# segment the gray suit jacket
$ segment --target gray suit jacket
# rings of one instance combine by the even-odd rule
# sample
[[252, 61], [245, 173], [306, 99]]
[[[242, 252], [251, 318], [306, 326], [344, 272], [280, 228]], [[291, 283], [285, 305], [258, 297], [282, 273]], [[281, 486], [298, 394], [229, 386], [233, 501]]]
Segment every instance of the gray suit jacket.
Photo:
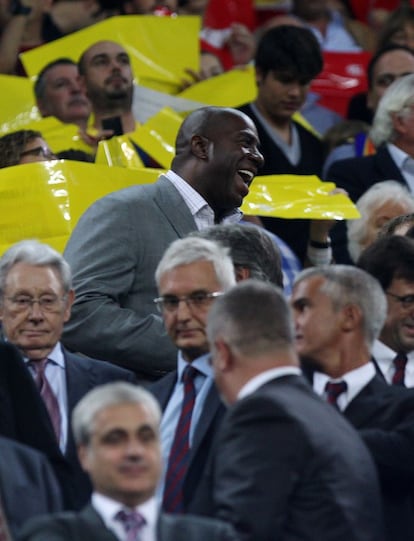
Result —
[[154, 275], [157, 264], [170, 243], [196, 229], [196, 224], [186, 204], [179, 193], [166, 177], [161, 176], [155, 184], [130, 187], [111, 194], [97, 201], [81, 217], [69, 240], [64, 254], [72, 269], [77, 297], [72, 310], [72, 317], [66, 328], [62, 342], [70, 349], [133, 369], [142, 379], [156, 379], [176, 366], [176, 351], [165, 332], [161, 318], [156, 312], [153, 300], [157, 295]]
[[[39, 517], [29, 522], [23, 529], [19, 538], [19, 541], [118, 541], [115, 535], [106, 528], [101, 518], [90, 504], [79, 513], [62, 513], [49, 516]], [[237, 537], [232, 528], [227, 524], [216, 520], [192, 516], [176, 516], [161, 514], [158, 521], [157, 530], [157, 541], [237, 541]]]

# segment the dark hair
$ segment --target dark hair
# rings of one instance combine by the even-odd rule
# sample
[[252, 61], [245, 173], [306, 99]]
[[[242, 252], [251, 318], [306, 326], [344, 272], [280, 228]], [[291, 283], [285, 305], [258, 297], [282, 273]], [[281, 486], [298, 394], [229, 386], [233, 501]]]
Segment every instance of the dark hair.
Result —
[[0, 168], [3, 168], [19, 164], [22, 152], [25, 150], [27, 143], [34, 139], [42, 136], [41, 132], [30, 130], [20, 130], [6, 134], [0, 138]]
[[373, 73], [376, 65], [383, 55], [387, 54], [389, 52], [399, 50], [408, 52], [414, 56], [414, 51], [408, 47], [401, 45], [393, 44], [389, 44], [377, 50], [370, 60], [367, 67], [367, 74], [368, 88], [371, 89], [373, 84]]
[[400, 7], [391, 13], [381, 28], [378, 38], [377, 47], [380, 48], [393, 43], [393, 38], [395, 33], [403, 29], [405, 24], [410, 24], [414, 26], [414, 10], [410, 5], [405, 5]]
[[414, 282], [414, 241], [406, 236], [394, 235], [380, 238], [364, 250], [357, 262], [357, 266], [361, 268], [376, 278], [380, 283], [385, 292], [395, 278], [408, 280]]
[[46, 81], [46, 74], [53, 68], [58, 65], [72, 65], [77, 66], [77, 63], [73, 60], [69, 58], [62, 57], [54, 60], [45, 65], [39, 73], [35, 82], [34, 87], [34, 92], [36, 100], [40, 100], [44, 98], [46, 86], [45, 79]]
[[305, 28], [287, 25], [283, 25], [269, 29], [259, 41], [255, 57], [255, 65], [265, 77], [270, 70], [278, 73], [285, 72], [303, 84], [309, 83], [322, 70], [323, 64], [323, 59], [319, 43], [311, 31]]

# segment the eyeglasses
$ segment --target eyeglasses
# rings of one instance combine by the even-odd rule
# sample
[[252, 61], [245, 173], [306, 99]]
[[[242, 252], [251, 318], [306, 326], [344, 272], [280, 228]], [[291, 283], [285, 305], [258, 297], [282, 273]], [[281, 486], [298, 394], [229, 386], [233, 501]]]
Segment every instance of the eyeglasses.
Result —
[[60, 297], [54, 296], [45, 296], [38, 298], [38, 299], [26, 296], [15, 296], [13, 297], [6, 297], [6, 300], [10, 303], [10, 308], [16, 312], [22, 312], [27, 311], [32, 308], [35, 303], [38, 303], [40, 309], [45, 312], [55, 312], [59, 310], [61, 306], [61, 303], [67, 299], [67, 296]]
[[376, 83], [378, 86], [387, 87], [391, 85], [394, 81], [404, 76], [411, 74], [413, 72], [406, 72], [408, 73], [399, 74], [397, 75], [389, 73], [385, 73], [381, 75], [376, 79]]
[[185, 296], [177, 297], [179, 296], [168, 295], [154, 299], [154, 303], [155, 303], [159, 312], [165, 311], [168, 312], [174, 312], [178, 309], [180, 301], [184, 301], [190, 309], [205, 309], [213, 299], [222, 295], [222, 292], [200, 292], [195, 292]]
[[410, 308], [414, 306], [414, 294], [407, 295], [401, 296], [394, 294], [390, 292], [386, 292], [386, 295], [391, 296], [391, 297], [396, 299], [397, 301], [401, 303], [402, 307], [406, 309]]
[[26, 150], [20, 153], [20, 158], [24, 157], [25, 156], [32, 156], [39, 157], [41, 156], [47, 160], [53, 160], [57, 159], [57, 157], [49, 148], [40, 146], [27, 150]]

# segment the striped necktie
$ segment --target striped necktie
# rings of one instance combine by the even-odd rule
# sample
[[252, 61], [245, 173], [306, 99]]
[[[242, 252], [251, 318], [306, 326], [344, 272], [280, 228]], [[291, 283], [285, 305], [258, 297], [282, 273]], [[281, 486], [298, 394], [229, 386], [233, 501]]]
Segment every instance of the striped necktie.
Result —
[[337, 409], [339, 409], [337, 401], [338, 397], [347, 390], [347, 383], [344, 381], [334, 382], [328, 381], [326, 384], [325, 389], [327, 402], [334, 406]]
[[406, 365], [408, 361], [407, 355], [402, 352], [397, 354], [393, 361], [394, 366], [395, 370], [392, 380], [393, 385], [401, 386], [405, 386], [405, 373]]
[[194, 380], [199, 371], [188, 364], [183, 373], [182, 379], [184, 386], [184, 394], [181, 412], [177, 425], [169, 457], [166, 476], [163, 500], [163, 507], [165, 511], [173, 513], [179, 513], [183, 511], [182, 493], [184, 478], [188, 467], [190, 451], [189, 442], [189, 432], [196, 394]]
[[60, 410], [57, 398], [46, 376], [45, 372], [46, 366], [49, 361], [46, 357], [45, 359], [31, 359], [30, 364], [33, 368], [35, 372], [35, 382], [49, 414], [58, 442], [60, 441], [60, 435], [61, 419]]
[[140, 541], [140, 534], [143, 527], [146, 523], [145, 519], [138, 511], [132, 510], [126, 510], [122, 509], [116, 514], [115, 519], [121, 522], [125, 532], [125, 541]]

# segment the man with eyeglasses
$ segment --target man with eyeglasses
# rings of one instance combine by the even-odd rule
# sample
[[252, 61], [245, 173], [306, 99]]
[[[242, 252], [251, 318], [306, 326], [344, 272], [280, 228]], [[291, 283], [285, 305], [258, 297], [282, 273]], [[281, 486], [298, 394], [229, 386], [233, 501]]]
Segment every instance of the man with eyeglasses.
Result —
[[0, 168], [29, 163], [39, 162], [57, 159], [56, 155], [52, 151], [40, 132], [32, 130], [19, 130], [7, 134], [0, 138]]
[[233, 263], [225, 248], [210, 240], [194, 237], [174, 241], [162, 257], [155, 274], [159, 295], [155, 302], [163, 317], [166, 332], [178, 349], [177, 369], [152, 385], [150, 389], [159, 401], [163, 412], [161, 424], [161, 438], [165, 468], [161, 478], [158, 494], [164, 510], [171, 513], [191, 512], [191, 507], [199, 498], [203, 498], [204, 487], [199, 484], [209, 456], [215, 436], [225, 410], [216, 389], [209, 360], [209, 348], [205, 331], [207, 315], [216, 298], [235, 284], [235, 273]]
[[[72, 287], [70, 267], [61, 255], [49, 246], [34, 240], [26, 240], [11, 246], [3, 255], [0, 261], [0, 316], [4, 338], [18, 349], [23, 358], [23, 363], [18, 359], [9, 359], [10, 355], [1, 343], [0, 355], [7, 358], [2, 358], [0, 365], [2, 372], [0, 379], [6, 379], [6, 386], [0, 387], [1, 417], [1, 435], [15, 439], [43, 451], [50, 460], [60, 483], [66, 508], [79, 508], [87, 502], [92, 488], [89, 480], [79, 464], [69, 421], [72, 411], [79, 399], [93, 387], [111, 381], [122, 380], [135, 382], [135, 376], [131, 372], [104, 362], [74, 355], [61, 346], [60, 341], [64, 323], [69, 318], [74, 296]], [[21, 414], [22, 408], [27, 411], [27, 424], [22, 423]], [[19, 410], [13, 404], [17, 396], [19, 403]], [[7, 360], [14, 363], [12, 367], [7, 365]], [[32, 377], [27, 378], [27, 370]]]
[[358, 260], [357, 265], [375, 277], [380, 283], [386, 295], [388, 303], [387, 316], [379, 337], [375, 342], [372, 351], [373, 361], [378, 373], [390, 384], [408, 387], [414, 387], [414, 241], [408, 237], [396, 235], [389, 237], [381, 238], [376, 241], [363, 252]]

